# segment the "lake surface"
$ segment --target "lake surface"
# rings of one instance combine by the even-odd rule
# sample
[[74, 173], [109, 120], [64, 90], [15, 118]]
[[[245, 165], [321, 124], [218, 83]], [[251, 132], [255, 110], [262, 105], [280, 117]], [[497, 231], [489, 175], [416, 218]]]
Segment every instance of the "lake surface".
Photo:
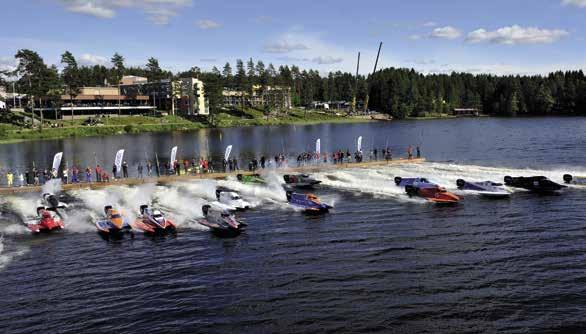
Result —
[[[155, 155], [167, 160], [172, 146], [178, 145], [180, 158], [210, 155], [219, 162], [228, 144], [242, 162], [259, 155], [273, 156], [281, 151], [291, 156], [313, 148], [316, 138], [321, 138], [322, 151], [355, 149], [357, 136], [363, 136], [363, 148], [391, 146], [395, 156], [403, 155], [407, 146], [420, 144], [428, 164], [332, 171], [313, 175], [324, 183], [315, 193], [335, 208], [330, 214], [311, 218], [288, 207], [278, 173], [267, 173], [268, 187], [241, 185], [236, 180], [219, 181], [219, 185], [234, 188], [255, 205], [253, 210], [239, 214], [249, 225], [248, 231], [235, 239], [219, 239], [196, 223], [202, 205], [214, 197], [216, 181], [186, 182], [170, 186], [113, 187], [97, 191], [81, 190], [65, 194], [70, 205], [65, 232], [32, 237], [20, 223], [35, 213], [38, 194], [1, 198], [0, 289], [0, 327], [4, 333], [150, 333], [159, 332], [192, 333], [425, 332], [584, 332], [586, 328], [586, 188], [570, 187], [558, 195], [542, 196], [516, 190], [510, 200], [488, 200], [468, 195], [455, 207], [438, 207], [406, 196], [392, 181], [395, 176], [424, 176], [456, 192], [455, 179], [502, 181], [503, 176], [544, 175], [559, 183], [564, 173], [586, 175], [586, 118], [548, 118], [514, 119], [471, 119], [224, 129], [179, 133], [72, 139], [0, 145], [1, 168], [24, 169], [34, 161], [37, 166], [50, 165], [54, 152], [63, 151], [68, 164], [102, 164], [111, 167], [116, 150], [124, 148], [130, 166]], [[97, 235], [92, 224], [106, 204], [112, 204], [133, 215], [140, 204], [153, 202], [180, 226], [177, 235], [157, 239], [139, 235], [133, 240], [106, 242]]]

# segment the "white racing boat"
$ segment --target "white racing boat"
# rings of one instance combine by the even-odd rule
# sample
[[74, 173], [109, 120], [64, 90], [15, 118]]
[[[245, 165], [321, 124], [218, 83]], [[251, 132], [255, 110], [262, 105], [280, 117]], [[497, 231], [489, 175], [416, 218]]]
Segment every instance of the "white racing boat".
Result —
[[474, 182], [469, 182], [459, 178], [456, 182], [458, 189], [472, 194], [476, 194], [484, 197], [497, 198], [506, 198], [510, 197], [511, 193], [503, 184], [490, 181]]
[[246, 201], [237, 193], [228, 189], [218, 188], [216, 191], [216, 195], [218, 206], [222, 207], [225, 209], [232, 211], [240, 211], [249, 209], [252, 205]]

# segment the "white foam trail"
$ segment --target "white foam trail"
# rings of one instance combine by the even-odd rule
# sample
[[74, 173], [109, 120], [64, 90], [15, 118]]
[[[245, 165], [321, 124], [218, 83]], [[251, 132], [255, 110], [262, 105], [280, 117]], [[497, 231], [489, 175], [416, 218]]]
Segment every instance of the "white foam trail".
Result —
[[[450, 163], [422, 163], [420, 164], [406, 164], [385, 166], [377, 169], [353, 169], [329, 171], [315, 174], [315, 178], [321, 181], [325, 185], [341, 189], [391, 197], [401, 201], [416, 201], [424, 203], [421, 199], [409, 199], [402, 188], [396, 186], [394, 182], [394, 176], [407, 177], [425, 177], [430, 181], [445, 187], [450, 191], [457, 192], [456, 179], [463, 179], [467, 181], [491, 181], [503, 183], [504, 176], [534, 176], [543, 175], [555, 182], [562, 183], [563, 174], [586, 175], [586, 170], [573, 168], [548, 170], [533, 169], [529, 168], [524, 169], [489, 167], [470, 165], [461, 165]], [[511, 189], [515, 191], [525, 191], [517, 189]]]

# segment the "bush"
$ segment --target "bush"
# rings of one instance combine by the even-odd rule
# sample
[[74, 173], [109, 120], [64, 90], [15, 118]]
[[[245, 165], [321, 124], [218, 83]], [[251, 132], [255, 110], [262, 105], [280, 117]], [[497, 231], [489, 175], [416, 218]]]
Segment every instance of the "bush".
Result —
[[134, 126], [130, 124], [128, 124], [123, 127], [125, 128], [123, 128], [126, 133], [132, 133], [134, 129]]

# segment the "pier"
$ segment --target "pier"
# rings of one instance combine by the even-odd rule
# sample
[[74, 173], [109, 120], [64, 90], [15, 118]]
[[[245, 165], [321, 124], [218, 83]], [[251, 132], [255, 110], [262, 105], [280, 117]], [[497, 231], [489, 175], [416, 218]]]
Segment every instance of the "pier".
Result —
[[[61, 186], [61, 191], [67, 191], [79, 189], [100, 189], [116, 185], [135, 186], [145, 184], [153, 184], [164, 185], [189, 180], [213, 179], [217, 180], [221, 180], [231, 176], [235, 176], [239, 174], [246, 175], [259, 174], [272, 171], [283, 174], [302, 173], [312, 173], [333, 170], [356, 168], [370, 168], [406, 164], [420, 163], [425, 162], [425, 158], [418, 158], [408, 159], [403, 158], [394, 160], [382, 160], [354, 163], [353, 162], [347, 163], [332, 164], [328, 163], [302, 166], [298, 167], [271, 168], [261, 169], [254, 172], [249, 171], [219, 172], [184, 175], [173, 175], [156, 177], [136, 178], [121, 178], [108, 182], [96, 182], [88, 183], [84, 182], [63, 184]], [[23, 187], [0, 188], [0, 195], [11, 195], [25, 193], [38, 193], [42, 192], [42, 186], [21, 186]]]

